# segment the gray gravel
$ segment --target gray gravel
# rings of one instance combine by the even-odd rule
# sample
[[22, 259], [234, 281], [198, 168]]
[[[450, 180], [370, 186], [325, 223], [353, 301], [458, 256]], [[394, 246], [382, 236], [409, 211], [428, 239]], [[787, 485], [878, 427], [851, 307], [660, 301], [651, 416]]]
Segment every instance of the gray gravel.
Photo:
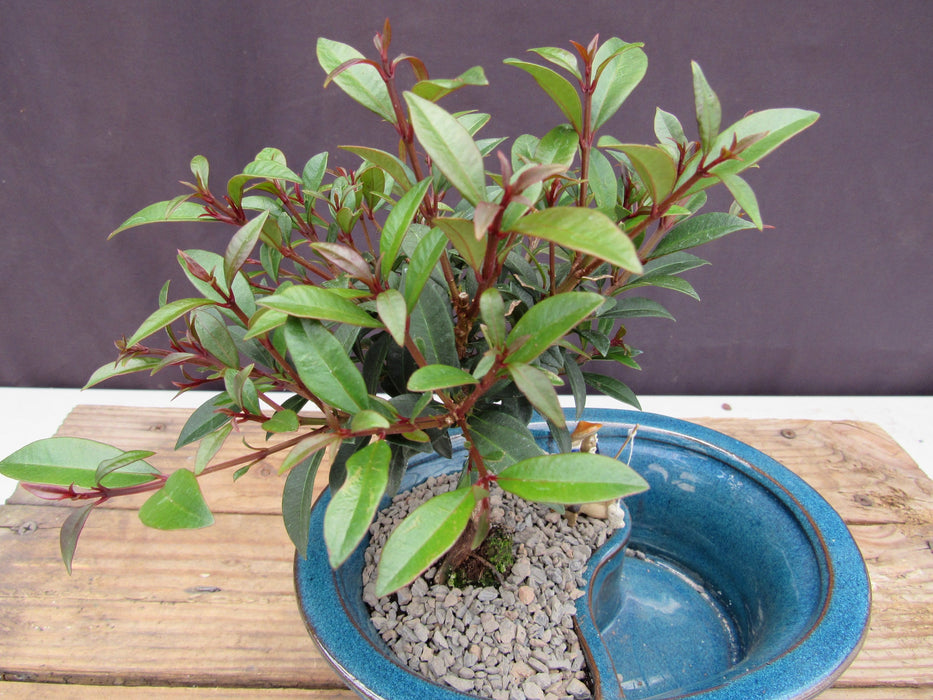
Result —
[[530, 504], [496, 488], [490, 493], [492, 523], [514, 534], [516, 563], [501, 587], [453, 589], [433, 583], [433, 568], [396, 594], [377, 599], [374, 593], [376, 564], [385, 539], [406, 514], [432, 496], [453, 488], [456, 476], [432, 478], [416, 490], [401, 494], [374, 521], [363, 574], [364, 599], [371, 608], [371, 620], [384, 640], [409, 669], [459, 691], [497, 700], [583, 700], [590, 697], [583, 654], [572, 625], [576, 599], [583, 595], [583, 573], [590, 555], [612, 534], [608, 522], [581, 515], [573, 528], [563, 517], [544, 506]]

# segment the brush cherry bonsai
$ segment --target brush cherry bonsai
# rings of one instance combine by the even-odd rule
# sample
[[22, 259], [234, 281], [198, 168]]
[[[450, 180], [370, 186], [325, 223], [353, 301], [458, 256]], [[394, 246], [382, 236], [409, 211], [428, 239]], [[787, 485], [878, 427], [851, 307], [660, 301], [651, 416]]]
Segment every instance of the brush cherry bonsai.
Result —
[[[719, 101], [696, 63], [692, 67], [698, 138], [690, 141], [677, 118], [659, 108], [655, 118], [656, 145], [631, 144], [602, 132], [646, 72], [647, 58], [640, 45], [614, 39], [532, 51], [548, 65], [510, 58], [505, 62], [529, 74], [563, 113], [563, 121], [543, 135], [477, 139], [490, 115], [470, 111], [452, 115], [437, 103], [454, 89], [488, 84], [480, 66], [452, 79], [432, 79], [422, 61], [409, 55], [389, 59], [390, 25], [386, 22], [371, 60], [343, 43], [321, 39], [316, 50], [327, 79], [396, 130], [399, 155], [368, 146], [341, 146], [349, 163], [338, 167], [322, 152], [294, 171], [279, 150], [268, 148], [219, 188], [210, 183], [207, 159], [195, 156], [187, 193], [140, 210], [113, 233], [155, 221], [216, 222], [233, 230], [225, 251], [179, 250], [178, 261], [196, 295], [170, 299], [166, 282], [156, 310], [129, 337], [118, 341], [119, 357], [96, 371], [86, 386], [123, 374], [181, 368], [180, 389], [221, 388], [192, 415], [178, 437], [177, 447], [199, 442], [194, 467], [164, 474], [146, 461], [153, 454], [72, 438], [50, 438], [26, 446], [0, 463], [0, 471], [40, 497], [78, 503], [61, 530], [61, 552], [69, 571], [79, 533], [92, 509], [120, 495], [153, 492], [138, 513], [144, 524], [164, 529], [206, 527], [213, 519], [197, 482], [200, 475], [231, 468], [235, 479], [272, 454], [281, 454], [284, 523], [300, 554], [306, 552], [314, 475], [328, 452], [333, 496], [326, 513], [324, 539], [331, 566], [338, 567], [362, 540], [383, 496], [395, 493], [410, 456], [427, 451], [450, 455], [452, 430], [461, 432], [470, 453], [457, 488], [427, 501], [397, 528], [382, 553], [376, 592], [385, 595], [408, 583], [442, 556], [453, 565], [481, 542], [489, 529], [489, 490], [495, 485], [527, 499], [560, 505], [617, 499], [646, 487], [639, 475], [612, 457], [571, 451], [571, 438], [554, 386], [568, 384], [580, 416], [589, 388], [638, 406], [633, 392], [601, 367], [636, 367], [636, 352], [625, 340], [627, 318], [670, 315], [660, 304], [638, 295], [642, 287], [659, 286], [696, 296], [681, 274], [705, 263], [685, 250], [738, 230], [763, 227], [755, 195], [740, 174], [818, 118], [814, 112], [786, 108], [753, 112], [722, 130]], [[238, 424], [259, 423], [270, 439], [230, 461], [213, 460]], [[543, 454], [526, 428], [534, 408], [548, 422], [562, 454]], [[722, 182], [736, 200], [730, 212], [699, 213], [709, 188]]]

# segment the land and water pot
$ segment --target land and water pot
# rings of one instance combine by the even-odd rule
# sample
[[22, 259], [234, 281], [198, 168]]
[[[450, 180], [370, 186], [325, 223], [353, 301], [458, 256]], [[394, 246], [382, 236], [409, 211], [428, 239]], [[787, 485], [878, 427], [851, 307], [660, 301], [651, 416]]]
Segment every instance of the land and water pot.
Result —
[[[810, 486], [776, 461], [747, 445], [708, 428], [658, 415], [620, 410], [596, 410], [585, 413], [586, 420], [602, 424], [599, 434], [601, 452], [614, 456], [636, 429], [636, 436], [622, 456], [650, 483], [650, 491], [626, 499], [626, 523], [589, 559], [585, 594], [577, 600], [577, 622], [587, 655], [594, 697], [635, 699], [691, 697], [706, 700], [746, 700], [750, 698], [810, 698], [829, 687], [855, 657], [867, 628], [870, 605], [869, 581], [861, 555], [842, 519]], [[322, 653], [349, 686], [364, 698], [452, 700], [469, 696], [416, 675], [397, 659], [372, 626], [360, 584], [366, 540], [336, 572], [317, 548], [309, 549], [307, 558], [296, 557], [295, 574], [299, 603], [310, 633]], [[411, 488], [428, 477], [460, 469], [466, 449], [457, 442], [451, 459], [425, 455], [412, 460], [401, 488]], [[312, 510], [310, 542], [321, 542], [326, 492]], [[544, 449], [552, 448], [546, 423], [532, 423], [532, 433]]]

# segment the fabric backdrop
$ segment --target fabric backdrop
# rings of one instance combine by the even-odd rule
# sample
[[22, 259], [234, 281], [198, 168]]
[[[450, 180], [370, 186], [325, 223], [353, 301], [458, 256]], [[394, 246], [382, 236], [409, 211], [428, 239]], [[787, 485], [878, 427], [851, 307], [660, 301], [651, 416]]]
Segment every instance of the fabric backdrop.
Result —
[[[180, 194], [192, 155], [206, 155], [215, 178], [226, 180], [265, 146], [280, 147], [298, 168], [314, 153], [375, 140], [392, 149], [392, 132], [333, 87], [326, 90], [313, 50], [320, 35], [370, 51], [372, 35], [390, 15], [394, 30], [393, 50], [423, 57], [434, 77], [452, 77], [473, 65], [485, 66], [491, 85], [446, 98], [447, 108], [471, 105], [494, 114], [483, 134], [542, 133], [562, 119], [526, 74], [501, 63], [533, 47], [586, 42], [596, 33], [645, 43], [650, 62], [646, 79], [611, 124], [615, 136], [652, 143], [652, 118], [657, 105], [692, 123], [690, 60], [697, 59], [722, 102], [725, 124], [753, 109], [795, 106], [821, 111], [821, 121], [766, 160], [750, 178], [770, 230], [742, 232], [698, 251], [714, 264], [688, 273], [703, 301], [674, 294], [657, 294], [679, 320], [646, 319], [631, 324], [627, 338], [642, 354], [643, 371], [624, 370], [617, 375], [640, 393], [916, 394], [933, 392], [933, 277], [930, 273], [931, 151], [933, 3], [928, 0], [779, 2], [771, 0], [580, 2], [525, 1], [393, 2], [94, 0], [81, 2], [0, 0], [0, 386], [81, 386], [94, 369], [115, 357], [112, 339], [131, 333], [154, 308], [164, 279], [175, 278], [174, 297], [190, 295], [175, 262], [176, 248], [225, 246], [227, 230], [171, 224], [131, 230], [107, 242], [107, 234], [142, 206]], [[169, 387], [172, 376], [122, 378], [108, 386]]]

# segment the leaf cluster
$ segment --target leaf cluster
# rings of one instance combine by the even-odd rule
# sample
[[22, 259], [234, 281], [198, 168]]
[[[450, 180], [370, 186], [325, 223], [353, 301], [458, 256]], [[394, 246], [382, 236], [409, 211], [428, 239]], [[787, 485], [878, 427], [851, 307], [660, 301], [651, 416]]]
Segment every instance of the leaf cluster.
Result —
[[[690, 140], [680, 120], [659, 108], [655, 120], [656, 144], [632, 144], [602, 132], [648, 69], [643, 47], [616, 39], [532, 50], [545, 64], [517, 59], [504, 61], [524, 72], [551, 98], [561, 119], [547, 134], [480, 138], [491, 116], [473, 111], [451, 113], [438, 104], [449, 92], [487, 83], [482, 67], [471, 68], [454, 79], [432, 79], [422, 60], [403, 54], [390, 59], [391, 28], [386, 22], [372, 59], [343, 43], [320, 39], [316, 51], [327, 80], [396, 130], [398, 154], [363, 145], [342, 146], [345, 165], [320, 152], [294, 170], [281, 151], [268, 147], [219, 187], [212, 185], [207, 158], [195, 156], [186, 193], [144, 208], [113, 232], [164, 221], [213, 222], [233, 230], [223, 251], [179, 250], [178, 262], [195, 295], [169, 300], [169, 283], [161, 289], [158, 308], [119, 344], [119, 357], [94, 372], [87, 387], [121, 374], [181, 368], [180, 391], [209, 386], [220, 390], [192, 414], [176, 446], [199, 443], [194, 468], [165, 477], [135, 454], [43, 440], [0, 462], [0, 472], [32, 482], [51, 484], [50, 496], [88, 501], [63, 530], [62, 549], [68, 564], [89, 509], [120, 493], [153, 492], [140, 514], [153, 527], [201, 527], [212, 521], [196, 477], [231, 467], [235, 478], [272, 453], [283, 455], [285, 526], [302, 555], [309, 548], [307, 527], [314, 477], [328, 451], [333, 495], [325, 517], [324, 540], [332, 566], [340, 566], [363, 538], [383, 497], [393, 495], [412, 455], [427, 451], [451, 456], [453, 436], [469, 447], [459, 488], [430, 500], [402, 523], [386, 545], [376, 585], [381, 595], [405, 585], [472, 531], [477, 544], [488, 525], [488, 491], [494, 485], [536, 502], [569, 504], [616, 499], [647, 487], [640, 477], [620, 461], [585, 453], [547, 455], [526, 428], [534, 410], [545, 418], [563, 452], [570, 452], [570, 429], [554, 387], [569, 385], [580, 417], [589, 388], [637, 406], [635, 393], [606, 370], [618, 364], [637, 370], [637, 351], [626, 343], [627, 318], [671, 316], [660, 304], [639, 294], [651, 285], [697, 296], [682, 274], [706, 262], [686, 251], [735, 231], [764, 227], [755, 195], [740, 174], [818, 118], [815, 113], [789, 108], [754, 112], [722, 130], [720, 104], [698, 65], [692, 65], [697, 138]], [[220, 463], [215, 457], [238, 424], [255, 422], [277, 440]], [[709, 186], [723, 183], [737, 202], [730, 212], [701, 213]], [[407, 92], [397, 82], [403, 69], [416, 79]]]

